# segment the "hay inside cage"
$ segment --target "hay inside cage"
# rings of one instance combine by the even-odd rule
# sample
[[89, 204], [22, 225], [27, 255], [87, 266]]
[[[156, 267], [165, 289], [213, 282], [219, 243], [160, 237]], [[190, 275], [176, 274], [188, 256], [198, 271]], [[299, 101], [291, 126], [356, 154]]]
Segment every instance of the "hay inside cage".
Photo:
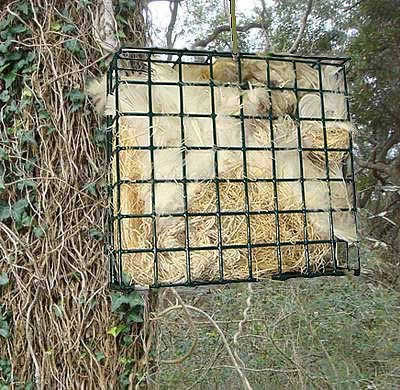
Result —
[[213, 64], [179, 63], [172, 67], [164, 63], [152, 63], [151, 82], [147, 73], [125, 75], [118, 88], [119, 101], [111, 94], [105, 103], [106, 115], [118, 116], [118, 139], [113, 139], [113, 148], [119, 148], [112, 161], [113, 183], [114, 243], [122, 271], [138, 286], [231, 280], [263, 279], [279, 272], [320, 272], [331, 266], [335, 240], [353, 243], [357, 238], [350, 191], [340, 168], [350, 154], [350, 139], [353, 128], [347, 118], [343, 85], [333, 78], [330, 64], [317, 70], [303, 62], [256, 59], [242, 59], [241, 64], [242, 79], [238, 78], [237, 63], [230, 59], [216, 59]]

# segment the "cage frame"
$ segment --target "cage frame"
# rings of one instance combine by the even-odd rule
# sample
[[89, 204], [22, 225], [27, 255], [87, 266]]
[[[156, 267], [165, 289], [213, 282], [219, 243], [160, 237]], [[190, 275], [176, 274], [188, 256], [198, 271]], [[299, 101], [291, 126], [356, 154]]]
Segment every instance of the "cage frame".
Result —
[[[116, 110], [115, 116], [107, 115], [107, 124], [105, 142], [107, 169], [107, 192], [109, 203], [105, 217], [105, 240], [104, 251], [108, 259], [109, 287], [114, 290], [130, 291], [134, 289], [184, 286], [189, 287], [260, 281], [252, 273], [252, 249], [259, 247], [276, 247], [277, 272], [271, 275], [271, 279], [283, 281], [292, 278], [311, 278], [325, 276], [342, 276], [352, 272], [356, 276], [360, 275], [360, 260], [359, 239], [353, 244], [356, 252], [355, 267], [349, 265], [349, 243], [334, 236], [333, 227], [333, 213], [337, 211], [350, 211], [354, 218], [355, 230], [358, 238], [358, 223], [352, 134], [349, 134], [349, 148], [328, 148], [326, 124], [331, 121], [351, 121], [350, 113], [348, 87], [346, 76], [346, 66], [350, 57], [304, 56], [285, 54], [275, 54], [261, 55], [250, 53], [239, 53], [234, 56], [238, 66], [239, 83], [214, 83], [213, 78], [213, 58], [232, 58], [232, 52], [181, 49], [141, 48], [126, 46], [120, 48], [113, 56], [107, 74], [107, 96], [114, 95]], [[244, 115], [241, 94], [239, 115], [228, 115], [240, 120], [242, 146], [217, 146], [217, 139], [214, 88], [222, 86], [235, 86], [246, 88], [242, 80], [241, 59], [265, 60], [267, 67], [266, 87], [268, 91], [270, 107], [266, 116]], [[329, 239], [319, 240], [308, 240], [308, 228], [307, 213], [322, 212], [326, 213], [328, 209], [311, 209], [306, 207], [304, 181], [311, 180], [304, 177], [302, 153], [309, 151], [324, 152], [326, 177], [316, 179], [327, 182], [329, 194]], [[155, 179], [154, 158], [154, 151], [163, 148], [155, 146], [152, 125], [154, 116], [175, 116], [180, 118], [182, 149], [182, 179]], [[186, 178], [186, 153], [190, 150], [214, 150], [214, 165], [215, 177], [205, 182], [215, 182], [216, 194], [216, 212], [188, 212], [187, 184], [200, 180]], [[272, 94], [274, 90], [294, 92], [296, 97], [296, 111], [295, 118], [297, 130], [298, 148], [274, 147], [273, 120], [277, 118], [272, 115]], [[325, 145], [321, 148], [302, 147], [300, 121], [315, 120], [315, 118], [300, 117], [298, 112], [299, 106], [299, 92], [318, 93], [321, 100], [321, 120]], [[350, 165], [350, 177], [343, 178], [346, 183], [351, 183], [352, 195], [352, 208], [332, 208], [330, 183], [341, 179], [330, 178], [328, 152], [347, 152]], [[344, 94], [347, 114], [345, 119], [325, 118], [324, 101], [324, 93], [337, 92], [323, 88], [322, 73], [322, 65], [337, 66], [343, 74]], [[122, 264], [122, 255], [132, 253], [143, 253], [151, 251], [154, 255], [154, 284], [144, 287], [128, 282], [124, 276]], [[125, 218], [152, 218], [153, 244], [151, 248], [122, 249], [121, 221]], [[121, 214], [121, 184], [151, 184], [152, 209], [150, 214]], [[121, 180], [119, 152], [125, 150], [145, 150], [150, 151], [151, 179]], [[149, 118], [149, 146], [120, 146], [119, 141], [119, 117], [130, 116], [144, 116]], [[173, 248], [158, 248], [156, 216], [184, 217], [185, 221], [185, 246]], [[195, 247], [190, 246], [189, 228], [189, 216], [216, 216], [218, 225], [218, 242], [216, 246], [207, 246]], [[158, 252], [186, 251], [186, 281], [173, 283], [160, 282], [158, 276]], [[181, 183], [183, 187], [184, 211], [162, 214], [155, 213], [155, 183]], [[190, 255], [193, 250], [218, 250], [219, 280], [198, 281], [191, 278]], [[119, 112], [119, 85], [123, 84], [148, 85], [148, 113], [139, 113]], [[213, 146], [185, 146], [183, 119], [189, 117], [212, 118]], [[210, 86], [211, 114], [202, 114], [185, 113], [183, 107], [183, 86]], [[180, 113], [154, 113], [152, 107], [152, 85], [179, 86]], [[225, 279], [223, 273], [223, 251], [229, 249], [247, 249], [249, 274], [247, 278], [237, 279]], [[245, 215], [247, 224], [247, 244], [222, 244], [221, 216]], [[221, 211], [219, 188], [219, 184], [225, 182], [239, 182], [244, 184], [246, 211]], [[275, 210], [250, 211], [249, 206], [248, 184], [259, 181], [273, 183]], [[253, 150], [266, 150], [272, 153], [272, 178], [252, 179], [247, 177], [246, 152]], [[275, 215], [276, 242], [259, 244], [251, 242], [250, 215], [270, 215]], [[245, 145], [245, 130], [244, 119], [269, 119], [271, 145], [267, 147], [250, 147]], [[243, 179], [226, 179], [218, 177], [218, 151], [222, 150], [241, 151], [243, 156]], [[284, 214], [302, 213], [304, 224], [304, 240], [289, 242], [280, 242], [279, 215]], [[276, 151], [298, 150], [300, 165], [300, 178], [277, 178], [275, 156]], [[278, 182], [301, 182], [302, 209], [280, 210], [277, 188]], [[282, 267], [281, 247], [288, 245], [304, 245], [306, 272], [283, 272]], [[182, 65], [196, 63], [192, 61], [181, 61], [184, 56], [206, 57], [204, 63], [209, 65], [210, 78], [208, 82], [183, 81]], [[294, 87], [278, 87], [271, 85], [270, 61], [292, 62], [295, 75]], [[320, 271], [311, 270], [309, 248], [309, 244], [330, 244], [331, 262], [332, 266]], [[297, 87], [296, 65], [300, 62], [317, 67], [319, 76], [319, 89]], [[179, 81], [152, 81], [152, 63], [174, 64], [178, 66]], [[147, 71], [147, 80], [120, 80], [119, 71]], [[337, 252], [339, 243], [344, 245], [346, 267], [338, 265]], [[121, 60], [144, 64], [146, 68], [130, 68], [119, 66]], [[176, 56], [175, 60], [154, 59], [153, 55], [167, 55]], [[116, 158], [116, 182], [114, 182], [111, 164], [113, 158]], [[116, 220], [118, 228], [118, 248], [115, 248], [115, 237], [114, 224]], [[117, 186], [117, 199], [114, 199], [114, 190]]]

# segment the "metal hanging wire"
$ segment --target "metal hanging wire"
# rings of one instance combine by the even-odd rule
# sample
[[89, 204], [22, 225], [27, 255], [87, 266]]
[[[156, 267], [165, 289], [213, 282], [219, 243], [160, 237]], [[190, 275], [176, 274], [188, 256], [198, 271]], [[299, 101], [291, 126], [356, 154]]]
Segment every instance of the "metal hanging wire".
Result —
[[237, 32], [236, 15], [236, 1], [234, 0], [230, 0], [230, 19], [231, 39], [231, 43], [232, 47], [231, 49], [233, 54], [233, 58], [237, 60], [238, 54], [238, 36]]

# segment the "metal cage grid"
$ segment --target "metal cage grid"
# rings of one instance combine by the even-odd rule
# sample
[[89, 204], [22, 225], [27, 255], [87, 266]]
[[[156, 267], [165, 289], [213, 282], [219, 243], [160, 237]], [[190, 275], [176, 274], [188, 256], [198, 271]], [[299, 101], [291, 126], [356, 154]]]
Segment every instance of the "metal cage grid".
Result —
[[[105, 251], [109, 262], [109, 286], [114, 289], [128, 290], [136, 286], [126, 280], [123, 270], [123, 255], [128, 254], [150, 252], [154, 255], [154, 282], [149, 288], [176, 286], [192, 286], [257, 281], [252, 272], [252, 249], [259, 247], [276, 247], [276, 273], [271, 276], [276, 281], [296, 277], [340, 276], [350, 271], [356, 275], [360, 275], [360, 258], [358, 242], [350, 246], [347, 242], [334, 237], [333, 213], [339, 211], [349, 211], [353, 214], [357, 232], [356, 197], [354, 172], [353, 145], [350, 134], [349, 148], [328, 148], [326, 126], [329, 121], [350, 121], [350, 116], [345, 68], [348, 58], [340, 57], [326, 57], [275, 55], [261, 56], [249, 53], [241, 53], [237, 55], [237, 69], [239, 83], [214, 83], [213, 78], [213, 61], [217, 58], [232, 58], [232, 54], [227, 52], [217, 52], [150, 48], [146, 49], [123, 47], [114, 56], [107, 73], [107, 95], [115, 99], [116, 115], [107, 117], [106, 149], [108, 173], [108, 188], [109, 206], [107, 214]], [[326, 209], [306, 209], [304, 182], [311, 179], [304, 178], [302, 154], [308, 151], [324, 152], [326, 177], [317, 178], [328, 183], [329, 197], [331, 198], [330, 183], [341, 179], [330, 177], [330, 170], [328, 162], [328, 152], [347, 152], [349, 157], [350, 172], [345, 178], [346, 183], [350, 184], [352, 191], [352, 208], [333, 209], [329, 198], [329, 213], [330, 237], [324, 240], [309, 240], [307, 230], [307, 213], [327, 212]], [[243, 111], [242, 98], [240, 94], [240, 114], [230, 116], [240, 120], [242, 146], [217, 146], [217, 134], [214, 87], [219, 86], [237, 86], [245, 89], [247, 84], [242, 82], [242, 62], [245, 59], [265, 60], [267, 66], [266, 87], [268, 91], [270, 107], [265, 116], [247, 116]], [[154, 168], [154, 151], [165, 147], [158, 147], [154, 145], [153, 121], [156, 116], [174, 116], [180, 118], [181, 129], [183, 175], [181, 179], [156, 179]], [[187, 178], [186, 165], [186, 153], [191, 150], [211, 150], [214, 154], [214, 167], [215, 177], [205, 181], [215, 184], [216, 200], [216, 212], [188, 212], [187, 185], [200, 180]], [[274, 132], [272, 124], [276, 117], [272, 113], [272, 94], [274, 90], [295, 92], [297, 104], [296, 111], [293, 117], [297, 124], [298, 147], [294, 148], [274, 147]], [[300, 92], [310, 92], [319, 94], [321, 101], [321, 109], [324, 144], [323, 148], [307, 148], [302, 146], [300, 121], [316, 119], [299, 117], [298, 109]], [[322, 65], [336, 66], [343, 76], [347, 111], [347, 119], [333, 119], [325, 117], [324, 102], [324, 93], [335, 92], [323, 88]], [[152, 218], [153, 237], [152, 248], [122, 248], [122, 220], [129, 218], [146, 218]], [[121, 185], [151, 184], [152, 212], [145, 214], [121, 214]], [[150, 179], [121, 180], [120, 163], [120, 152], [126, 150], [146, 150], [150, 152], [151, 172]], [[124, 116], [147, 117], [149, 121], [149, 146], [121, 146], [119, 139], [119, 119]], [[155, 184], [170, 182], [183, 184], [184, 211], [158, 215], [155, 211]], [[185, 246], [170, 248], [159, 248], [157, 241], [157, 217], [183, 217], [185, 221]], [[158, 274], [158, 254], [162, 252], [173, 252], [185, 251], [186, 259], [186, 280], [175, 283], [161, 283]], [[211, 246], [192, 247], [190, 242], [189, 231], [189, 217], [210, 216], [216, 217], [218, 229], [218, 242]], [[191, 273], [191, 251], [218, 250], [219, 280], [193, 280]], [[120, 112], [119, 107], [119, 86], [123, 84], [148, 85], [148, 112]], [[185, 145], [185, 135], [184, 118], [211, 118], [213, 146], [194, 146]], [[168, 86], [172, 85], [179, 87], [180, 109], [178, 113], [163, 113], [153, 112], [152, 101], [152, 87], [157, 85]], [[183, 86], [210, 86], [211, 112], [207, 114], [184, 112]], [[247, 225], [247, 244], [237, 244], [225, 245], [222, 239], [221, 216], [245, 215]], [[244, 121], [250, 119], [269, 119], [271, 147], [246, 147]], [[259, 181], [269, 182], [273, 185], [275, 209], [254, 211], [250, 210], [248, 184]], [[251, 238], [250, 215], [275, 215], [276, 243], [253, 243]], [[240, 279], [224, 279], [224, 251], [229, 249], [243, 249], [247, 251], [248, 269], [248, 277]], [[234, 182], [243, 183], [245, 195], [245, 209], [240, 211], [222, 211], [219, 186], [223, 182]], [[243, 157], [243, 178], [237, 179], [218, 178], [218, 152], [222, 150], [239, 151]], [[259, 150], [270, 151], [272, 156], [272, 178], [248, 178], [246, 160], [248, 151]], [[286, 213], [302, 213], [304, 222], [304, 240], [291, 242], [280, 241], [279, 215]], [[275, 153], [282, 150], [297, 150], [300, 158], [300, 178], [278, 178], [276, 172]], [[279, 182], [301, 182], [302, 208], [295, 210], [280, 210], [277, 187]], [[305, 272], [283, 272], [281, 248], [288, 245], [303, 245], [305, 255]], [[278, 60], [291, 63], [296, 76], [293, 87], [278, 87], [271, 84], [270, 62]], [[319, 71], [319, 89], [298, 88], [297, 83], [296, 67], [297, 63], [306, 63]], [[313, 271], [310, 262], [309, 246], [313, 244], [330, 244], [330, 262], [322, 271]], [[210, 81], [204, 82], [184, 82], [182, 68], [184, 64], [199, 64], [199, 60], [209, 66]], [[152, 66], [157, 62], [177, 67], [179, 78], [177, 82], [152, 80]], [[126, 78], [121, 82], [121, 74], [128, 75], [137, 72], [147, 73], [147, 81]], [[344, 255], [344, 265], [338, 263], [338, 254]], [[111, 165], [114, 158], [116, 171], [114, 176]], [[166, 59], [168, 55], [173, 59]]]

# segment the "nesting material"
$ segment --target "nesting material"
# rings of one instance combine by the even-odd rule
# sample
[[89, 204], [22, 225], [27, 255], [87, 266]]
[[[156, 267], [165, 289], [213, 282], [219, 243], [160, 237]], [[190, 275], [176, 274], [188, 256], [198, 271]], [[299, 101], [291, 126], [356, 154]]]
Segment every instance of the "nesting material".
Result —
[[[306, 253], [304, 244], [288, 245], [305, 240], [331, 240], [331, 224], [336, 238], [351, 242], [356, 240], [354, 217], [349, 210], [351, 203], [340, 166], [347, 156], [347, 151], [328, 151], [328, 161], [325, 151], [299, 151], [299, 146], [307, 148], [323, 148], [326, 142], [328, 148], [348, 148], [352, 124], [345, 121], [327, 121], [323, 127], [322, 118], [342, 119], [347, 116], [341, 86], [332, 78], [330, 69], [321, 71], [323, 80], [332, 92], [323, 94], [271, 89], [267, 85], [282, 88], [320, 88], [319, 73], [307, 64], [290, 62], [271, 60], [268, 73], [265, 60], [242, 60], [242, 80], [248, 83], [249, 89], [243, 89], [238, 85], [237, 64], [230, 60], [217, 60], [213, 65], [213, 82], [217, 85], [210, 91], [210, 65], [182, 65], [183, 80], [187, 82], [204, 82], [204, 85], [152, 86], [150, 106], [147, 83], [119, 85], [119, 111], [131, 114], [119, 118], [119, 146], [141, 146], [145, 150], [120, 150], [118, 159], [120, 180], [170, 180], [164, 183], [136, 183], [116, 185], [114, 191], [114, 214], [121, 214], [122, 218], [114, 222], [114, 249], [135, 250], [139, 252], [121, 254], [122, 268], [136, 284], [149, 285], [155, 282], [176, 283], [187, 279], [189, 262], [191, 280], [212, 281], [220, 279], [246, 279], [250, 274], [261, 279], [278, 272], [279, 258], [283, 272], [305, 271], [307, 252], [312, 270], [323, 270], [331, 253], [331, 244], [309, 243]], [[115, 97], [111, 96], [106, 100], [99, 95], [101, 82], [91, 88], [99, 109], [110, 115], [118, 114]], [[166, 65], [153, 65], [152, 81], [179, 81], [179, 71]], [[170, 217], [171, 213], [185, 212], [184, 193], [189, 213], [237, 212], [241, 215], [214, 215], [183, 217]], [[212, 146], [241, 148], [243, 144], [254, 149], [246, 151], [246, 167], [243, 150], [214, 150]], [[179, 117], [183, 106], [183, 113], [215, 114], [215, 121], [210, 117]], [[275, 214], [276, 210], [302, 210], [304, 206], [308, 211], [305, 218], [302, 212]], [[240, 248], [223, 249], [221, 257], [217, 246], [240, 245]], [[113, 180], [117, 182], [117, 157], [113, 161]], [[148, 75], [140, 74], [130, 78], [145, 82]], [[218, 184], [218, 198], [215, 177], [232, 180]], [[205, 150], [185, 150], [185, 147], [210, 147]], [[150, 108], [156, 114], [151, 120], [145, 115]], [[273, 177], [292, 181], [272, 183]], [[329, 168], [329, 178], [337, 181], [327, 182], [326, 163]], [[195, 181], [183, 185], [184, 176]], [[246, 176], [250, 182], [233, 182]], [[270, 110], [277, 119], [266, 119]], [[248, 253], [247, 242], [256, 245]], [[260, 212], [246, 216], [247, 200], [249, 212]], [[189, 244], [192, 249], [188, 255], [185, 249]], [[152, 153], [149, 148], [150, 141], [155, 147]], [[160, 249], [155, 258], [154, 245]], [[271, 147], [288, 149], [271, 151]], [[240, 117], [243, 113], [246, 117], [242, 123]], [[279, 256], [277, 242], [281, 243]], [[271, 179], [261, 183], [258, 179]], [[301, 176], [307, 179], [301, 184]]]
[[315, 121], [303, 121], [301, 124], [301, 131], [304, 138], [305, 147], [316, 148], [324, 148], [325, 141], [329, 152], [321, 151], [313, 151], [309, 152], [309, 158], [317, 165], [325, 169], [325, 163], [327, 157], [328, 159], [328, 165], [339, 166], [346, 161], [348, 155], [348, 151], [329, 151], [329, 149], [349, 149], [350, 145], [350, 136], [353, 131], [353, 125], [349, 122], [326, 122], [325, 129], [321, 122]]
[[[188, 235], [191, 247], [215, 246], [218, 241], [218, 221], [216, 216], [190, 218]], [[191, 276], [193, 280], [210, 281], [219, 279], [219, 259], [217, 250], [197, 250], [191, 252]], [[169, 283], [186, 280], [186, 255], [184, 251], [177, 252], [162, 252], [158, 254], [158, 277], [160, 282]], [[124, 269], [138, 284], [145, 285], [153, 283], [154, 269], [153, 253], [125, 255], [123, 259]], [[222, 241], [223, 245], [246, 245], [248, 239], [246, 216], [221, 216]], [[261, 279], [277, 272], [278, 258], [276, 246], [256, 248], [252, 249], [252, 272], [254, 276]], [[276, 240], [276, 220], [273, 214], [250, 216], [250, 231], [253, 244], [274, 244]], [[230, 279], [246, 278], [249, 274], [248, 255], [246, 249], [225, 249], [223, 253], [224, 277]], [[302, 213], [279, 215], [280, 241], [286, 244], [304, 240], [304, 219]], [[183, 218], [170, 219], [158, 236], [158, 247], [163, 248], [185, 247], [185, 222]], [[124, 248], [152, 247], [152, 221], [147, 219], [141, 225], [133, 223], [130, 228], [124, 227]], [[249, 187], [250, 210], [274, 210], [274, 190], [271, 183], [253, 183]], [[232, 211], [244, 208], [244, 187], [235, 183], [225, 183], [220, 185], [221, 209], [225, 211]], [[283, 272], [304, 270], [305, 260], [304, 245], [283, 245], [281, 249]], [[201, 189], [189, 208], [189, 212], [215, 212], [216, 198], [215, 185], [207, 183]], [[278, 196], [282, 201], [282, 209], [300, 209], [301, 203], [293, 195], [290, 184], [284, 183], [278, 187]], [[315, 267], [323, 267], [324, 257], [329, 254], [330, 248], [328, 244], [309, 245], [309, 253]], [[307, 230], [309, 239], [321, 239], [322, 235], [315, 231], [309, 219]], [[242, 172], [236, 169], [230, 172], [230, 176], [242, 177]]]

